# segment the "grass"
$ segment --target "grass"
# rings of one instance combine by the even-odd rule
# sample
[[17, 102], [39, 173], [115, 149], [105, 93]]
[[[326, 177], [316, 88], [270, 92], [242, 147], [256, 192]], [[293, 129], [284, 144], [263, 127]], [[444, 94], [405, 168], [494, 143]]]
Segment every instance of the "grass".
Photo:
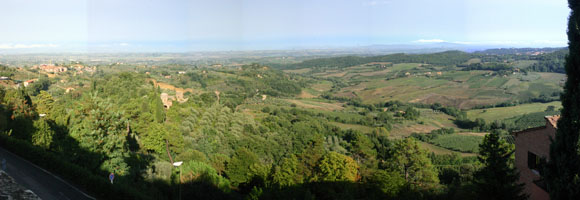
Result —
[[397, 123], [393, 124], [393, 128], [390, 132], [390, 138], [401, 138], [410, 136], [413, 133], [427, 133], [433, 130], [444, 128], [454, 128], [459, 131], [459, 128], [453, 123], [454, 117], [448, 115], [441, 112], [434, 112], [430, 109], [418, 109], [422, 113], [417, 121], [402, 121], [401, 123]]
[[312, 70], [309, 68], [303, 68], [303, 69], [287, 70], [282, 70], [287, 73], [292, 73], [301, 74], [306, 73]]
[[476, 156], [476, 154], [474, 153], [466, 153], [454, 151], [430, 144], [425, 142], [419, 141], [418, 140], [419, 145], [423, 148], [430, 152], [432, 152], [438, 155], [457, 153], [458, 153], [463, 157]]
[[342, 129], [346, 130], [350, 129], [362, 132], [363, 133], [371, 133], [374, 129], [373, 127], [360, 125], [354, 124], [347, 124], [335, 122], [330, 122], [330, 124], [334, 125]]
[[537, 63], [537, 61], [533, 60], [521, 60], [516, 62], [514, 67], [516, 68], [523, 69], [527, 68], [535, 63]]
[[308, 108], [322, 110], [328, 110], [332, 111], [337, 110], [343, 110], [344, 108], [342, 107], [343, 103], [334, 102], [324, 102], [319, 100], [313, 99], [286, 99], [286, 101], [292, 104], [296, 104], [299, 107], [304, 108]]
[[442, 135], [438, 137], [431, 141], [435, 145], [448, 149], [461, 152], [476, 153], [483, 138], [484, 137], [472, 135], [467, 135], [451, 134], [449, 135]]
[[555, 106], [557, 110], [561, 108], [561, 102], [557, 101], [558, 102], [542, 103], [538, 103], [524, 104], [511, 107], [503, 107], [483, 109], [476, 109], [467, 111], [468, 118], [472, 119], [481, 118], [487, 121], [492, 121], [505, 119], [526, 114], [545, 111], [548, 106]]

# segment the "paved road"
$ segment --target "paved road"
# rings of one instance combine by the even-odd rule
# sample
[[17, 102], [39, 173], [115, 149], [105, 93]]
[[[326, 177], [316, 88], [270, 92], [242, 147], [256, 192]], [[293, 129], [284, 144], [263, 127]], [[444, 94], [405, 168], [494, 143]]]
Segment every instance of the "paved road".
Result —
[[2, 159], [6, 159], [7, 167], [5, 171], [19, 184], [32, 191], [42, 199], [47, 200], [64, 200], [68, 199], [73, 200], [93, 200], [96, 199], [84, 193], [79, 189], [66, 182], [60, 178], [42, 169], [18, 156], [0, 147], [0, 168]]

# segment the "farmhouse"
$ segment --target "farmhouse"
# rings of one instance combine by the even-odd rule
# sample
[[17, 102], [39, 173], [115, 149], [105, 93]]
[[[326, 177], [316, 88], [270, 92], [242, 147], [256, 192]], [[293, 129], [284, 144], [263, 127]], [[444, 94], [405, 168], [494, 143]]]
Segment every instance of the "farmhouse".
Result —
[[26, 87], [38, 80], [39, 79], [32, 79], [30, 80], [24, 81], [23, 83], [24, 87]]
[[161, 92], [160, 97], [165, 108], [168, 109], [172, 106], [173, 102], [174, 99], [175, 101], [175, 97], [173, 96], [171, 96], [166, 93], [162, 93]]
[[546, 123], [545, 126], [527, 129], [522, 131], [513, 133], [515, 137], [515, 163], [516, 167], [520, 173], [520, 182], [525, 184], [524, 192], [530, 195], [530, 200], [538, 200], [549, 199], [549, 195], [546, 190], [546, 186], [543, 178], [540, 173], [542, 166], [549, 158], [549, 151], [551, 142], [549, 138], [555, 138], [555, 135], [557, 127], [557, 122], [560, 117], [558, 114], [555, 116], [545, 116]]

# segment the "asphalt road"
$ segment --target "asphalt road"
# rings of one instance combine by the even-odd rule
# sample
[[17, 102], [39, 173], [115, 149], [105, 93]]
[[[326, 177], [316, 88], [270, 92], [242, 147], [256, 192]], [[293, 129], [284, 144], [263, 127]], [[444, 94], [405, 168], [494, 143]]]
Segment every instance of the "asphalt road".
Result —
[[0, 170], [2, 166], [1, 163], [2, 159], [6, 159], [6, 164], [7, 164], [5, 172], [8, 174], [19, 184], [34, 192], [39, 198], [46, 200], [64, 200], [68, 199], [73, 200], [93, 200], [96, 199], [86, 194], [79, 189], [73, 186], [62, 179], [10, 152], [0, 147]]

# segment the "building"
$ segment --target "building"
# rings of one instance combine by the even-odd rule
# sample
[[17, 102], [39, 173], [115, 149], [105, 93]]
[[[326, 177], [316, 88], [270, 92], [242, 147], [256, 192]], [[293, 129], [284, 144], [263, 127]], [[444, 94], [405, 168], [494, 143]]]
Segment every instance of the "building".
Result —
[[515, 163], [516, 167], [520, 173], [520, 182], [525, 184], [524, 192], [530, 195], [530, 200], [540, 200], [549, 199], [549, 195], [546, 190], [546, 186], [540, 171], [541, 171], [542, 166], [549, 158], [549, 154], [551, 142], [550, 138], [555, 138], [557, 126], [557, 122], [560, 117], [561, 116], [558, 115], [554, 116], [545, 116], [546, 123], [545, 126], [527, 129], [522, 131], [513, 133], [515, 137]]
[[39, 79], [32, 79], [30, 80], [24, 81], [23, 83], [24, 87], [27, 87], [38, 80]]
[[44, 65], [40, 65], [38, 68], [46, 72], [58, 73], [63, 72], [65, 72], [69, 69], [65, 67], [56, 66], [51, 64], [47, 65], [48, 64], [42, 64]]
[[173, 102], [174, 99], [175, 101], [175, 97], [173, 96], [171, 96], [166, 93], [162, 93], [161, 92], [160, 97], [164, 106], [164, 108], [168, 109], [172, 106]]

